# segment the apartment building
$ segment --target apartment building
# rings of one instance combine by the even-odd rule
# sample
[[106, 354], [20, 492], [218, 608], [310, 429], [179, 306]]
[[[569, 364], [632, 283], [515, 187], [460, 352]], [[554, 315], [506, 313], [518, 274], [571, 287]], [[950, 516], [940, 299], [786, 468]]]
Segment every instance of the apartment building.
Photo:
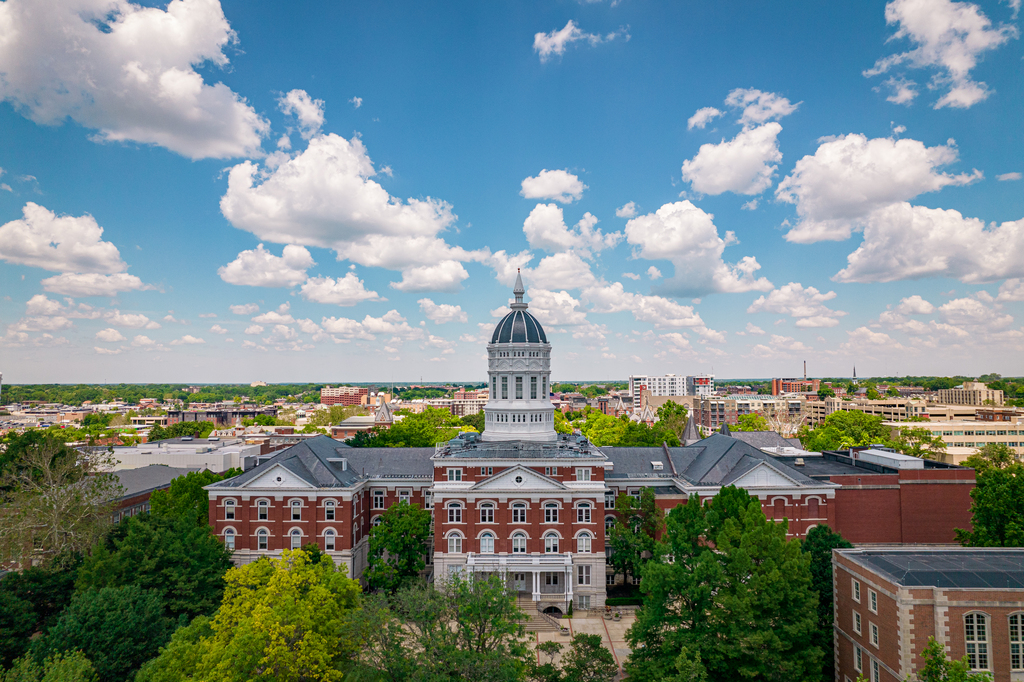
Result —
[[1002, 390], [989, 390], [986, 384], [979, 382], [966, 382], [960, 386], [949, 389], [942, 389], [938, 391], [938, 402], [943, 404], [956, 405], [967, 405], [976, 406], [989, 405], [1002, 406], [1004, 402], [1004, 395]]
[[691, 375], [686, 377], [686, 394], [704, 397], [710, 397], [715, 394], [714, 375], [710, 374], [701, 374], [699, 375]]
[[772, 379], [772, 394], [776, 396], [787, 393], [799, 393], [810, 392], [815, 393], [819, 390], [821, 383], [819, 379], [779, 378]]
[[821, 423], [829, 415], [838, 411], [859, 411], [872, 415], [883, 416], [886, 420], [899, 421], [905, 421], [913, 417], [929, 418], [929, 408], [926, 401], [902, 398], [891, 398], [879, 400], [858, 399], [846, 400], [834, 397], [818, 401], [807, 401], [806, 406], [808, 423], [813, 426]]
[[350, 406], [356, 406], [365, 402], [363, 396], [368, 396], [368, 387], [344, 386], [332, 387], [326, 386], [320, 390], [320, 400], [321, 404], [329, 406], [337, 405]]
[[629, 380], [629, 395], [632, 399], [632, 406], [638, 409], [641, 405], [641, 393], [648, 390], [652, 396], [687, 396], [686, 385], [686, 377], [673, 374], [664, 375], [630, 375]]
[[[1024, 416], [1016, 413], [998, 414], [987, 413], [987, 419], [930, 421], [910, 424], [893, 421], [883, 422], [894, 431], [904, 427], [922, 428], [941, 438], [947, 447], [947, 452], [937, 459], [952, 464], [958, 464], [984, 446], [993, 443], [1000, 443], [1012, 448], [1018, 458], [1024, 456]], [[1000, 417], [999, 421], [993, 420], [996, 416]]]
[[697, 423], [706, 429], [716, 430], [724, 424], [732, 426], [738, 425], [740, 416], [756, 413], [766, 415], [783, 413], [793, 420], [801, 420], [806, 413], [806, 405], [810, 405], [804, 397], [788, 396], [731, 394], [700, 399], [697, 417]]

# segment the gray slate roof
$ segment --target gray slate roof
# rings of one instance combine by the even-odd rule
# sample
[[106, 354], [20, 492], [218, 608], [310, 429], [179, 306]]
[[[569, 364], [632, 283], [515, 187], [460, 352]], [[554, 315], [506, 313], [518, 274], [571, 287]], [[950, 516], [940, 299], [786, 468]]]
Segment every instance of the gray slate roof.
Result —
[[168, 487], [173, 479], [201, 469], [197, 468], [178, 468], [161, 465], [151, 465], [134, 469], [123, 469], [112, 472], [118, 479], [120, 484], [125, 491], [119, 499], [126, 499], [143, 493]]
[[908, 587], [969, 588], [1024, 588], [1024, 549], [1002, 549], [951, 548], [933, 550], [923, 549], [841, 550], [843, 555], [867, 566], [898, 584]]
[[734, 438], [745, 442], [757, 448], [772, 447], [793, 447], [803, 449], [799, 439], [788, 439], [773, 431], [731, 431], [730, 435]]

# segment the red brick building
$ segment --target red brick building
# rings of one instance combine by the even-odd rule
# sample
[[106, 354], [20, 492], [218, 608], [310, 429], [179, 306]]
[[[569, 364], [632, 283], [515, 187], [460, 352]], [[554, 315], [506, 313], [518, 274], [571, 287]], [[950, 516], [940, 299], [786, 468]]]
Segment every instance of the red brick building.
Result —
[[335, 387], [325, 386], [320, 392], [321, 404], [329, 406], [337, 405], [350, 406], [356, 406], [361, 405], [364, 401], [364, 397], [368, 396], [368, 387], [343, 386]]
[[862, 676], [870, 682], [901, 682], [914, 674], [924, 663], [921, 654], [931, 636], [944, 646], [948, 657], [958, 659], [967, 654], [972, 670], [992, 672], [995, 682], [1010, 682], [1024, 678], [1024, 549], [934, 548], [912, 548], [835, 550], [833, 554], [833, 579], [835, 599], [835, 655], [837, 679], [846, 682]]

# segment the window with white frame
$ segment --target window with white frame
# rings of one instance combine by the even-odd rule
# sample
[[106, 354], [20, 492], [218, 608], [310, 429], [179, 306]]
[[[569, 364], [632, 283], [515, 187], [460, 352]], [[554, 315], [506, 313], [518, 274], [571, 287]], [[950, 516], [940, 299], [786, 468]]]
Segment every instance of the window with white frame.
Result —
[[411, 493], [409, 490], [401, 490], [398, 494], [400, 504], [403, 503], [408, 504], [410, 503]]
[[224, 530], [224, 536], [225, 548], [230, 551], [234, 551], [235, 547], [235, 531], [229, 528]]
[[606, 586], [615, 585], [615, 573], [609, 570], [606, 574]]
[[480, 539], [480, 553], [485, 554], [493, 554], [495, 549], [495, 540], [494, 535], [488, 532], [483, 534]]
[[325, 551], [335, 551], [335, 533], [332, 529], [327, 529], [324, 534], [325, 542]]
[[462, 480], [462, 468], [448, 468], [447, 471], [447, 480], [450, 482], [457, 482]]
[[508, 376], [501, 376], [501, 399], [508, 399]]
[[877, 648], [879, 647], [879, 629], [876, 623], [870, 623], [870, 640], [872, 645]]
[[257, 504], [258, 514], [258, 520], [267, 520], [268, 518], [269, 503], [265, 500], [259, 500]]
[[576, 468], [576, 477], [577, 481], [591, 481], [591, 468]]
[[859, 603], [861, 600], [861, 588], [860, 583], [857, 579], [852, 579], [852, 597], [854, 601]]
[[559, 537], [554, 533], [549, 533], [544, 538], [545, 553], [559, 553]]
[[451, 553], [458, 554], [462, 553], [462, 535], [454, 534], [448, 537], [448, 552]]
[[296, 529], [291, 532], [290, 537], [290, 549], [299, 549], [301, 546], [301, 531]]
[[302, 505], [301, 501], [295, 500], [291, 502], [291, 518], [293, 521], [297, 520], [301, 520], [301, 511]]
[[257, 537], [258, 543], [257, 545], [259, 550], [268, 550], [268, 532], [264, 529], [258, 530]]
[[451, 503], [448, 507], [448, 523], [462, 523], [462, 506], [458, 503]]
[[638, 488], [637, 490], [633, 490], [629, 491], [629, 495], [634, 498], [634, 500], [638, 503], [640, 502], [641, 498], [641, 492]]
[[868, 590], [869, 596], [869, 611], [877, 614], [878, 610], [877, 601], [877, 594], [874, 590], [870, 589]]
[[325, 519], [329, 521], [335, 520], [336, 516], [336, 505], [334, 501], [327, 501], [325, 504]]
[[854, 648], [854, 666], [855, 670], [859, 672], [863, 672], [863, 652], [860, 647], [855, 645]]
[[855, 611], [853, 613], [853, 629], [856, 634], [862, 634], [862, 623], [861, 614]]
[[615, 508], [615, 491], [606, 491], [604, 498], [604, 503], [606, 510], [611, 510]]
[[380, 526], [383, 522], [383, 517], [379, 515], [372, 518], [371, 522], [371, 526], [374, 527]]
[[514, 503], [512, 506], [512, 522], [517, 524], [520, 523], [526, 523], [526, 514], [527, 508], [525, 503]]
[[235, 520], [235, 501], [230, 499], [225, 501], [225, 520]]
[[429, 491], [424, 491], [423, 495], [424, 499], [424, 509], [432, 509], [432, 493]]
[[515, 400], [523, 400], [523, 376], [515, 376]]
[[881, 682], [880, 673], [880, 668], [878, 660], [872, 658], [872, 677], [871, 682]]
[[537, 397], [537, 392], [538, 384], [536, 376], [530, 376], [530, 398], [536, 401]]
[[1017, 613], [1009, 616], [1009, 632], [1010, 652], [1011, 670], [1015, 671], [1024, 670], [1024, 650], [1022, 650], [1022, 633], [1021, 629], [1024, 624], [1024, 614]]
[[491, 476], [493, 473], [493, 467], [488, 467], [482, 466], [480, 470], [480, 476]]
[[591, 505], [588, 503], [580, 503], [577, 509], [577, 523], [591, 523]]
[[513, 554], [525, 554], [527, 551], [527, 538], [526, 534], [519, 532], [512, 535], [512, 550]]
[[610, 530], [615, 526], [616, 522], [616, 517], [610, 515], [605, 517], [605, 522], [604, 524], [606, 532]]
[[971, 670], [989, 670], [988, 616], [980, 613], [971, 613], [964, 616], [966, 652]]
[[577, 553], [591, 553], [592, 537], [589, 533], [583, 532], [577, 538]]
[[545, 503], [545, 523], [558, 523], [558, 507], [557, 503]]
[[488, 502], [480, 504], [480, 523], [494, 523], [494, 505]]
[[591, 609], [591, 595], [577, 595], [577, 609]]
[[372, 500], [371, 509], [385, 509], [385, 490], [374, 490], [372, 493]]
[[579, 565], [577, 568], [577, 584], [583, 586], [587, 586], [591, 585], [591, 565]]

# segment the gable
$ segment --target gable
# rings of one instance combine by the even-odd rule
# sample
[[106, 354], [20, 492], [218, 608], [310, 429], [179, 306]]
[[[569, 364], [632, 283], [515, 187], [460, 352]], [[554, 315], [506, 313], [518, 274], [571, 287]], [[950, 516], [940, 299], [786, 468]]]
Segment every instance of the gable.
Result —
[[308, 481], [297, 475], [280, 464], [276, 464], [267, 471], [240, 486], [243, 488], [311, 488], [315, 487], [312, 482]]
[[566, 486], [553, 479], [521, 466], [511, 468], [483, 481], [477, 483], [470, 489], [478, 491], [499, 490], [544, 491], [562, 491], [567, 490]]
[[744, 489], [753, 488], [793, 487], [800, 485], [793, 480], [783, 475], [777, 470], [767, 464], [762, 462], [749, 471], [730, 483], [730, 484]]

